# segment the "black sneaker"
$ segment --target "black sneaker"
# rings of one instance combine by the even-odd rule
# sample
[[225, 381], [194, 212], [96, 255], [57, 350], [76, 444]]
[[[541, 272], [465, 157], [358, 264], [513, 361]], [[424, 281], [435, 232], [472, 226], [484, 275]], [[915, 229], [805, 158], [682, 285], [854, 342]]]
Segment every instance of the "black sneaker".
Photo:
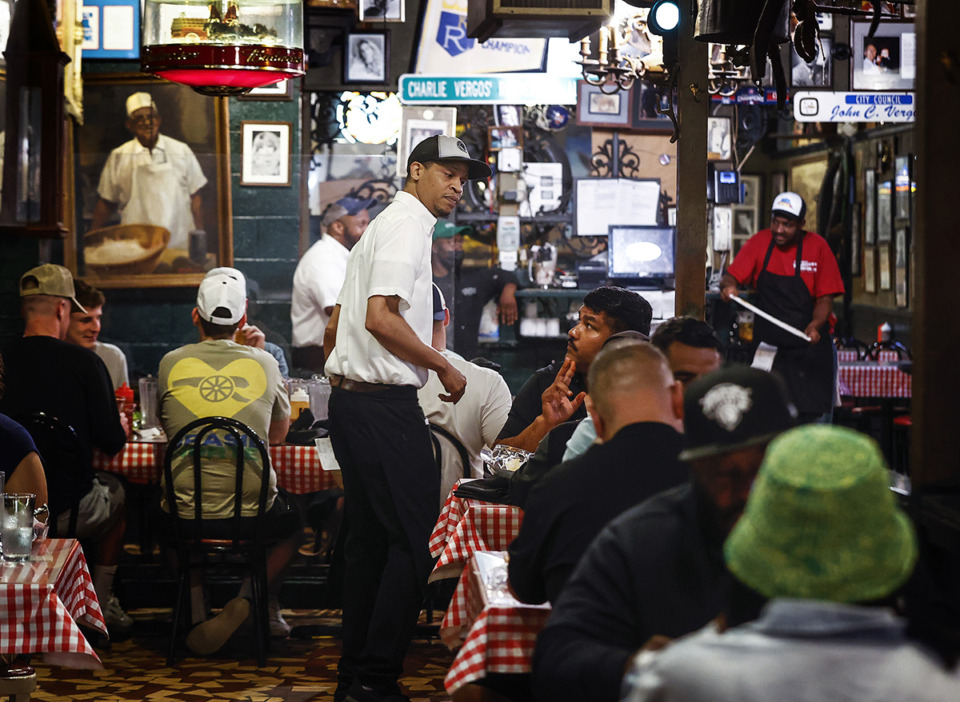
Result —
[[344, 702], [410, 702], [409, 698], [398, 692], [385, 692], [381, 691], [361, 685], [355, 682], [349, 689], [344, 699]]

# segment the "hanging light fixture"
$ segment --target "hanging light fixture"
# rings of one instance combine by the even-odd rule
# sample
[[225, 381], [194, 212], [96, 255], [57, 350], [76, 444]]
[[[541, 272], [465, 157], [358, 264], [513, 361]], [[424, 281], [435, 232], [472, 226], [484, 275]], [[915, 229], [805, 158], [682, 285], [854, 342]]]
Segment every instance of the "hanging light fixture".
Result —
[[144, 0], [141, 70], [192, 87], [200, 94], [222, 96], [243, 94], [251, 89], [304, 75], [302, 0]]

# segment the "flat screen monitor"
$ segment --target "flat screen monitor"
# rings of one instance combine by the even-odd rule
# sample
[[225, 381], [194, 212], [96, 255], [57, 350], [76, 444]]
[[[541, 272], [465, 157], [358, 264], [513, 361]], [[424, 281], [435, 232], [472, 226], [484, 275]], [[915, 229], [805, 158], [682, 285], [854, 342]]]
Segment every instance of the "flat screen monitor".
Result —
[[608, 234], [608, 276], [612, 279], [661, 281], [675, 276], [675, 247], [676, 227], [628, 225], [611, 225]]

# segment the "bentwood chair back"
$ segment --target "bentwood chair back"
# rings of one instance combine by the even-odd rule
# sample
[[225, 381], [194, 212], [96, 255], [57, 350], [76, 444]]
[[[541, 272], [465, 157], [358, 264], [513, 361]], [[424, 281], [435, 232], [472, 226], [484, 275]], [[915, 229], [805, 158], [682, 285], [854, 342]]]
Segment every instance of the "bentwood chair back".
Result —
[[[189, 617], [189, 611], [184, 612], [184, 603], [189, 608], [190, 575], [194, 570], [204, 574], [224, 574], [230, 572], [251, 576], [258, 666], [265, 666], [268, 641], [268, 603], [266, 557], [269, 542], [262, 533], [269, 481], [269, 455], [263, 442], [253, 430], [235, 419], [223, 417], [210, 417], [195, 420], [183, 427], [168, 444], [164, 461], [164, 490], [172, 528], [166, 531], [171, 536], [177, 559], [177, 587], [167, 665], [174, 665], [180, 627]], [[211, 471], [203, 468], [216, 460], [217, 471], [229, 470], [233, 486], [232, 509], [228, 518], [212, 518], [204, 513], [204, 495], [211, 496]], [[245, 476], [249, 485], [251, 474], [257, 477], [258, 503], [255, 516], [243, 517], [241, 510], [243, 501]], [[175, 476], [179, 487], [192, 487], [192, 504], [188, 504], [183, 495], [175, 490]], [[222, 487], [216, 494], [223, 498]]]
[[[48, 517], [49, 533], [50, 537], [72, 538], [76, 536], [79, 503], [81, 498], [78, 476], [82, 474], [84, 457], [78, 435], [72, 426], [54, 415], [42, 412], [35, 412], [14, 417], [28, 432], [34, 440], [43, 464], [48, 489], [49, 513]], [[65, 510], [70, 510], [69, 524], [66, 533], [59, 534], [57, 524], [58, 518]]]

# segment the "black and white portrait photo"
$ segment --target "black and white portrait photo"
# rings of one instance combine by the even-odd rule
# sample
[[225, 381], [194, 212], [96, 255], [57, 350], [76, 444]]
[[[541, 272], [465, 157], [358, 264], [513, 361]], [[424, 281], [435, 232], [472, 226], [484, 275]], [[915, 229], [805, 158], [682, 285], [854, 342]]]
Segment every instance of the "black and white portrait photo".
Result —
[[241, 123], [242, 157], [241, 185], [272, 185], [281, 186], [290, 184], [290, 153], [292, 125], [287, 122], [246, 122]]
[[405, 18], [404, 15], [404, 0], [359, 0], [360, 18], [361, 21], [370, 21], [403, 22]]
[[833, 86], [832, 65], [832, 58], [831, 54], [833, 43], [832, 37], [820, 35], [817, 54], [812, 62], [805, 62], [793, 47], [791, 51], [792, 64], [791, 73], [791, 82], [793, 87], [816, 88], [829, 88]]
[[345, 50], [344, 62], [345, 68], [344, 82], [351, 83], [382, 83], [387, 81], [387, 34], [383, 32], [374, 33], [356, 33], [348, 35]]

